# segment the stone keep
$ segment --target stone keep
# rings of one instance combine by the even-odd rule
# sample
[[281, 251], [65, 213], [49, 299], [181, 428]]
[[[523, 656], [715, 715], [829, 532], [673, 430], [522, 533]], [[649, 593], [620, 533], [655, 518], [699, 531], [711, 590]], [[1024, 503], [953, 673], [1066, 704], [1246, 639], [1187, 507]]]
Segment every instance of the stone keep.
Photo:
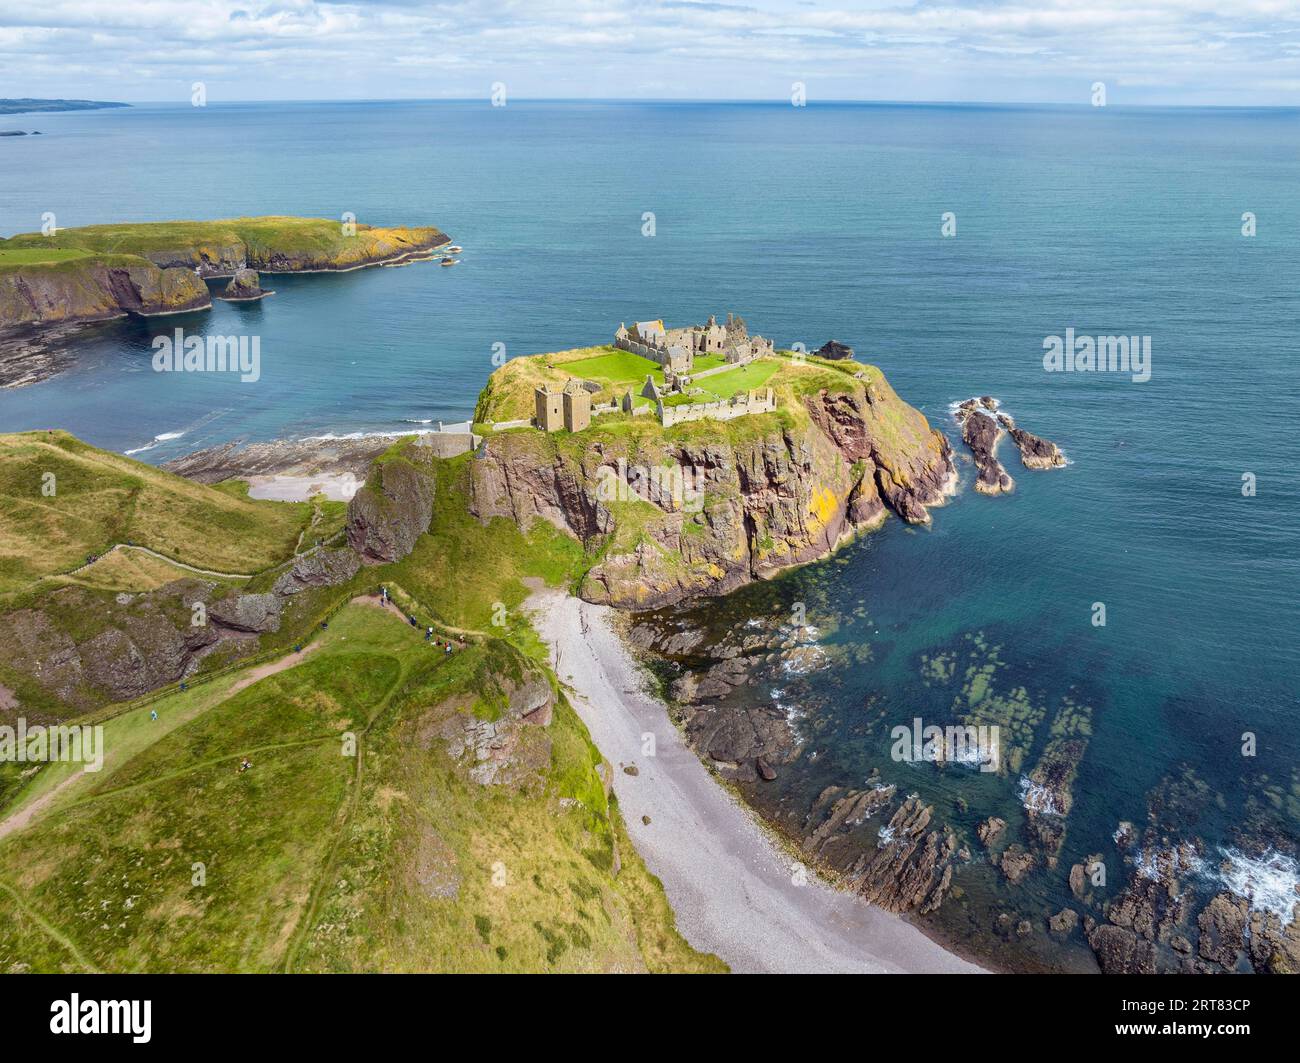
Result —
[[562, 428], [572, 432], [585, 430], [591, 423], [591, 394], [580, 380], [570, 380], [561, 391], [554, 391], [546, 386], [535, 387], [535, 407], [534, 426], [547, 432], [558, 431]]

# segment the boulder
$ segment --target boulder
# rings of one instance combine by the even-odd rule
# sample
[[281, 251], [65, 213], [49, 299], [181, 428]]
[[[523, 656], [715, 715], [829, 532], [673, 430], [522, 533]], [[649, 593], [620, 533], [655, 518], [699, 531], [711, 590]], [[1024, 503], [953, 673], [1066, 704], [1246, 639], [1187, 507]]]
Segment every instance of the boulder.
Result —
[[228, 301], [241, 301], [256, 300], [273, 293], [261, 288], [259, 275], [254, 269], [242, 268], [235, 272], [220, 297]]
[[245, 594], [229, 597], [214, 603], [208, 609], [208, 617], [220, 626], [237, 631], [257, 634], [278, 631], [280, 623], [281, 600], [274, 593], [260, 594]]
[[360, 568], [361, 558], [349, 547], [335, 550], [319, 550], [296, 559], [290, 569], [278, 577], [273, 587], [273, 593], [282, 597], [291, 596], [309, 588], [331, 586], [347, 582]]

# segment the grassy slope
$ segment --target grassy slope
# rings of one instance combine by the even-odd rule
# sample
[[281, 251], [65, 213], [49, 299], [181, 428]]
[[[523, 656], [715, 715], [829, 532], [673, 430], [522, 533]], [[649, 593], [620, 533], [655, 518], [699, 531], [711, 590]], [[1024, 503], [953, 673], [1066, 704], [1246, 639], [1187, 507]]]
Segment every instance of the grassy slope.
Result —
[[[128, 540], [190, 565], [219, 572], [249, 574], [292, 556], [300, 534], [311, 523], [313, 506], [254, 501], [230, 491], [204, 486], [136, 461], [89, 446], [62, 432], [32, 432], [0, 436], [0, 595], [30, 587], [43, 576], [65, 572], [84, 562], [87, 556]], [[49, 473], [54, 475], [52, 498], [41, 491]]]
[[[448, 657], [432, 649], [393, 614], [352, 605], [339, 614], [305, 662], [237, 693], [193, 690], [157, 702], [158, 722], [142, 713], [109, 721], [105, 744], [117, 754], [98, 775], [81, 774], [56, 794], [55, 808], [28, 830], [0, 842], [0, 970], [279, 970], [574, 970], [717, 969], [717, 962], [691, 951], [674, 931], [662, 891], [632, 851], [594, 770], [599, 758], [576, 716], [562, 703], [551, 726], [552, 758], [536, 785], [518, 792], [472, 784], [428, 732], [432, 707], [472, 689], [477, 667], [500, 643], [478, 644]], [[360, 759], [341, 756], [344, 731], [359, 734]], [[426, 887], [431, 876], [457, 884], [445, 897]], [[207, 882], [194, 885], [194, 864], [203, 863]], [[254, 763], [246, 774], [236, 770], [243, 755]]]
[[[105, 770], [92, 775], [65, 763], [0, 778], [0, 817], [34, 808], [34, 823], [0, 841], [0, 969], [244, 970], [370, 968], [496, 970], [717, 970], [719, 961], [694, 953], [678, 935], [662, 887], [641, 864], [594, 770], [599, 757], [576, 715], [561, 701], [548, 734], [554, 747], [543, 782], [520, 794], [471, 784], [437, 741], [414, 747], [410, 739], [438, 699], [472, 693], [472, 665], [495, 641], [446, 657], [423, 643], [409, 626], [371, 607], [349, 606], [335, 616], [302, 664], [231, 695], [243, 672], [230, 672], [123, 712], [105, 707]], [[532, 629], [515, 611], [530, 576], [561, 584], [578, 576], [582, 548], [542, 525], [524, 535], [508, 520], [482, 529], [465, 511], [465, 457], [442, 467], [434, 523], [411, 557], [399, 565], [367, 569], [350, 584], [330, 591], [339, 600], [382, 582], [399, 587], [439, 620], [500, 634], [537, 662], [545, 657]], [[100, 499], [130, 489], [145, 500], [154, 526], [163, 512], [208, 527], [249, 511], [295, 514], [260, 530], [288, 553], [310, 507], [248, 502], [239, 484], [201, 487], [60, 436], [7, 437], [15, 484], [57, 460], [60, 485], [75, 484], [57, 510], [24, 509], [6, 525], [14, 555], [27, 559], [26, 576], [45, 576], [60, 555], [39, 549], [39, 538], [78, 519], [82, 538], [99, 543], [128, 522], [124, 506]], [[167, 576], [168, 563], [125, 555], [109, 559], [94, 585], [139, 590]], [[453, 868], [460, 887], [454, 899], [432, 896], [420, 882], [433, 853]], [[342, 730], [362, 734], [362, 763], [339, 755]], [[512, 873], [505, 888], [491, 884], [501, 854]], [[190, 884], [196, 861], [207, 866], [207, 887]], [[250, 774], [234, 770], [245, 753], [255, 761]], [[342, 867], [356, 895], [338, 893]]]

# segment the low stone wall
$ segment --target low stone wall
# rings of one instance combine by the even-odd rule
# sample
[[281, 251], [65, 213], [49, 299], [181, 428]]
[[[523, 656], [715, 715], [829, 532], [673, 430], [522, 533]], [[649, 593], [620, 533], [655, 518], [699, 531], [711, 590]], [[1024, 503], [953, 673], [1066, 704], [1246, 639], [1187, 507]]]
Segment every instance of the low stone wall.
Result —
[[657, 410], [661, 424], [667, 427], [680, 423], [709, 419], [726, 421], [737, 417], [774, 411], [776, 407], [775, 398], [770, 392], [762, 398], [748, 398], [739, 402], [720, 401], [673, 406], [660, 405]]
[[470, 432], [444, 432], [427, 432], [417, 437], [416, 445], [431, 449], [438, 458], [451, 458], [475, 449], [482, 441], [480, 437]]

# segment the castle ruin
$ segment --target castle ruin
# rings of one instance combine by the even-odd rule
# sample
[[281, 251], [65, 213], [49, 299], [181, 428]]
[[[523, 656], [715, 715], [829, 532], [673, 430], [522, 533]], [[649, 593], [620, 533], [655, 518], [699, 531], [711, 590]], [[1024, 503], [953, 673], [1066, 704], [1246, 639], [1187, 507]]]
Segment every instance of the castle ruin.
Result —
[[634, 322], [630, 329], [622, 322], [614, 336], [614, 346], [654, 361], [667, 371], [688, 374], [693, 368], [696, 354], [722, 355], [726, 364], [742, 364], [762, 355], [774, 353], [773, 342], [760, 336], [750, 336], [743, 318], [728, 313], [725, 325], [719, 325], [712, 314], [706, 324], [667, 329], [661, 319]]

